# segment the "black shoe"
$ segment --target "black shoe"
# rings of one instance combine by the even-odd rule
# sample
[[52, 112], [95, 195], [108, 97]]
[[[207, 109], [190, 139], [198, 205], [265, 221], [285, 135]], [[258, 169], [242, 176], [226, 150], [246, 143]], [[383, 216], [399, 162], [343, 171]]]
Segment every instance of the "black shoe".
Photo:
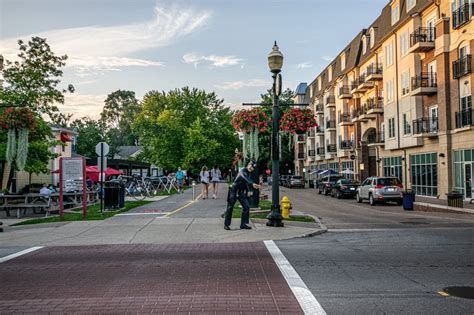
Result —
[[240, 229], [251, 229], [253, 228], [247, 225], [242, 225], [241, 227], [240, 225]]
[[227, 230], [231, 230], [231, 229], [228, 225], [224, 225], [224, 229]]

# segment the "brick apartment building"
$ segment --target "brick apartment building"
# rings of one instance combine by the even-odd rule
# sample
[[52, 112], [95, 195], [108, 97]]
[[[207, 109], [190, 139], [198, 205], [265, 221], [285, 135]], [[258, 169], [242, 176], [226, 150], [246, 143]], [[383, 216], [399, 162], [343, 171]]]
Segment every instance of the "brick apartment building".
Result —
[[352, 170], [358, 179], [374, 176], [398, 176], [406, 187], [414, 189], [418, 195], [446, 198], [446, 193], [455, 190], [463, 193], [466, 198], [472, 198], [472, 179], [474, 175], [474, 128], [472, 102], [473, 86], [473, 63], [471, 54], [474, 49], [474, 5], [471, 0], [392, 0], [384, 7], [376, 20], [358, 34], [339, 54], [307, 87], [305, 92], [315, 113], [319, 126], [304, 136], [297, 137], [295, 146], [296, 174], [302, 174], [303, 168], [308, 171], [324, 169], [333, 169], [337, 171]]

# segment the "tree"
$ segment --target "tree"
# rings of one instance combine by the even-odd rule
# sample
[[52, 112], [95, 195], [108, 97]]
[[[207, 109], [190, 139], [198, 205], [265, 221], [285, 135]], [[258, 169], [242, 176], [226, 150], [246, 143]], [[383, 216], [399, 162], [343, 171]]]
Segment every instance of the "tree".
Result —
[[105, 105], [101, 114], [100, 122], [106, 127], [106, 139], [110, 147], [110, 155], [112, 156], [117, 153], [120, 146], [127, 145], [136, 145], [138, 138], [134, 133], [132, 129], [132, 124], [135, 118], [140, 111], [140, 105], [135, 96], [135, 91], [118, 90], [108, 95], [105, 101]]
[[[223, 106], [223, 100], [218, 98], [215, 93], [185, 87], [167, 92], [152, 91], [146, 94], [142, 102], [142, 109], [135, 122], [133, 128], [139, 136], [139, 141], [144, 147], [144, 157], [150, 162], [169, 170], [174, 170], [179, 166], [184, 166], [193, 172], [198, 170], [205, 164], [209, 166], [215, 164], [226, 166], [231, 164], [234, 154], [234, 149], [238, 147], [239, 142], [231, 125], [230, 120], [232, 112], [227, 108]], [[202, 159], [198, 156], [203, 153]], [[196, 154], [197, 149], [200, 153]]]
[[[0, 88], [1, 115], [5, 107], [29, 107], [36, 115], [35, 119], [40, 127], [29, 135], [27, 159], [25, 169], [30, 173], [40, 173], [48, 170], [49, 158], [53, 156], [48, 152], [52, 137], [51, 130], [43, 120], [42, 115], [52, 115], [58, 112], [57, 104], [64, 104], [64, 92], [74, 92], [74, 88], [71, 84], [65, 89], [59, 89], [60, 80], [67, 56], [56, 56], [51, 50], [45, 39], [38, 37], [33, 37], [28, 43], [18, 40], [19, 48], [18, 61], [12, 61], [6, 60], [4, 69], [2, 73], [5, 84], [4, 88]], [[15, 163], [12, 163], [7, 188], [12, 186], [12, 175], [15, 170]], [[7, 133], [5, 129], [0, 129], [0, 140], [4, 145]], [[0, 160], [5, 160], [5, 151], [4, 146], [0, 144]]]
[[103, 127], [98, 121], [86, 117], [82, 117], [84, 118], [74, 120], [71, 124], [71, 128], [73, 128], [78, 134], [76, 142], [76, 152], [84, 156], [92, 158], [96, 156], [95, 147], [98, 143], [102, 141]]

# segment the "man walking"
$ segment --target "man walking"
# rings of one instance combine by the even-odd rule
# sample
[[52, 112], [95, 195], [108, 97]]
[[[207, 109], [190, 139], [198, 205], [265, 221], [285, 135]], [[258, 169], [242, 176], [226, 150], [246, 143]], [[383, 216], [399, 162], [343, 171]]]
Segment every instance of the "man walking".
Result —
[[242, 206], [241, 229], [251, 229], [251, 227], [247, 225], [249, 222], [249, 213], [250, 209], [247, 197], [247, 194], [249, 190], [249, 185], [251, 185], [256, 189], [260, 189], [260, 186], [256, 184], [252, 181], [250, 177], [250, 173], [255, 169], [257, 163], [250, 161], [246, 168], [242, 168], [237, 175], [232, 186], [230, 188], [225, 216], [224, 229], [226, 230], [230, 230], [231, 221], [232, 217], [233, 209], [236, 202], [238, 199]]
[[181, 168], [182, 167], [178, 167], [178, 171], [177, 171], [175, 176], [176, 176], [177, 183], [178, 187], [178, 193], [180, 192], [184, 193], [183, 186], [184, 177], [185, 177], [184, 173]]

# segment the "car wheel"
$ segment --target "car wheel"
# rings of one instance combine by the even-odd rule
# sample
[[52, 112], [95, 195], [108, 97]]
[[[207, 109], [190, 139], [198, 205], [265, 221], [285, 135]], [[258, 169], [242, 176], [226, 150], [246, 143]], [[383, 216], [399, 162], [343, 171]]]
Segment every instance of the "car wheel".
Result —
[[320, 189], [318, 187], [318, 194], [321, 194], [322, 193]]
[[324, 193], [324, 195], [327, 196], [328, 194], [328, 192], [325, 188]]
[[372, 194], [370, 194], [369, 197], [369, 203], [371, 206], [375, 206], [376, 204], [375, 200], [374, 199]]
[[358, 192], [356, 195], [356, 200], [358, 203], [362, 203], [362, 200]]

